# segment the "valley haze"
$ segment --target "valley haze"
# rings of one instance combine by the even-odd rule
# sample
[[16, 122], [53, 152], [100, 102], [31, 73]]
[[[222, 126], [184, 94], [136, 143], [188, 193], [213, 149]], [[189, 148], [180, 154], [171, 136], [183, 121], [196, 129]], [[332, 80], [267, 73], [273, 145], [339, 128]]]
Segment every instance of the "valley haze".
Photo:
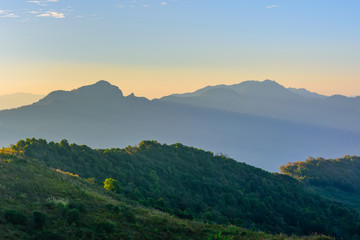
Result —
[[43, 138], [49, 141], [59, 141], [63, 139], [79, 144], [85, 144], [95, 148], [123, 147], [137, 144], [143, 140], [156, 140], [160, 142], [170, 144], [178, 142], [220, 154], [225, 154], [237, 160], [270, 171], [278, 171], [281, 165], [291, 162], [303, 160], [310, 156], [328, 158], [359, 154], [360, 136], [359, 113], [360, 97], [351, 98], [339, 95], [325, 96], [302, 89], [286, 88], [274, 81], [246, 81], [238, 84], [209, 86], [190, 93], [170, 95], [159, 99], [152, 100], [132, 94], [125, 96], [119, 88], [103, 80], [71, 91], [55, 91], [33, 104], [14, 109], [0, 111], [0, 146], [7, 146], [16, 143], [19, 139], [32, 138]]

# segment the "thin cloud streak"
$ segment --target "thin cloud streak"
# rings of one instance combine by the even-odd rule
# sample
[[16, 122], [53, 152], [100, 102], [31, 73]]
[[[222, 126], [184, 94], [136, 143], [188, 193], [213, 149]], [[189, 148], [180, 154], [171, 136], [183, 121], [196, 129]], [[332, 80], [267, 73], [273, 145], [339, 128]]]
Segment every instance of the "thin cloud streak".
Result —
[[10, 12], [12, 11], [6, 10], [0, 10], [0, 18], [15, 18], [19, 17], [19, 16], [13, 13]]
[[57, 18], [62, 19], [60, 18], [65, 18], [65, 14], [63, 13], [51, 11], [48, 11], [48, 12], [41, 14], [37, 15], [37, 17], [50, 17]]
[[269, 9], [275, 8], [279, 8], [281, 6], [277, 5], [272, 5], [265, 7]]

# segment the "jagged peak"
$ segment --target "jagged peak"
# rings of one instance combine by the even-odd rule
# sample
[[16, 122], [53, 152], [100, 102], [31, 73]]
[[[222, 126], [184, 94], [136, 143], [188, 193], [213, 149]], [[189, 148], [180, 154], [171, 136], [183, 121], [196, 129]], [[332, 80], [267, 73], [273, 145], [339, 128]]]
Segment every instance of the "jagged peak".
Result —
[[100, 80], [94, 84], [81, 87], [72, 91], [77, 92], [83, 92], [87, 91], [95, 93], [97, 91], [101, 93], [116, 94], [123, 96], [123, 94], [121, 90], [116, 86], [111, 84], [108, 82], [104, 80]]
[[272, 86], [285, 88], [282, 85], [275, 81], [273, 80], [267, 79], [263, 81], [254, 80], [250, 80], [242, 82], [237, 84], [231, 85], [229, 85], [229, 87], [234, 86]]
[[108, 81], [104, 80], [100, 80], [94, 84], [92, 85], [99, 86], [112, 86]]
[[265, 80], [261, 82], [266, 83], [268, 83], [277, 85], [281, 85], [279, 83], [274, 80], [268, 79]]
[[290, 91], [280, 84], [273, 80], [267, 79], [263, 81], [253, 80], [249, 80], [241, 82], [236, 84], [228, 85], [223, 84], [212, 86], [207, 86], [196, 91], [191, 93], [179, 94], [175, 94], [162, 98], [165, 99], [171, 97], [198, 97], [208, 93], [209, 92], [223, 92], [228, 91], [229, 94], [231, 89], [236, 93], [241, 95], [245, 94], [246, 95], [256, 95], [266, 97], [277, 97], [281, 95], [284, 95], [295, 98], [300, 96]]
[[49, 94], [38, 102], [41, 103], [46, 103], [53, 102], [61, 100], [68, 100], [79, 97], [86, 99], [92, 99], [94, 100], [100, 98], [124, 98], [122, 91], [117, 87], [104, 80], [101, 80], [93, 84], [88, 85], [69, 91], [60, 90], [54, 91]]
[[291, 98], [298, 98], [302, 97], [292, 92], [277, 82], [272, 80], [267, 79], [263, 81], [257, 81], [253, 80], [242, 82], [238, 84], [230, 85], [228, 87], [234, 90], [240, 94], [243, 95], [251, 96], [255, 96], [267, 98], [284, 98], [282, 97]]

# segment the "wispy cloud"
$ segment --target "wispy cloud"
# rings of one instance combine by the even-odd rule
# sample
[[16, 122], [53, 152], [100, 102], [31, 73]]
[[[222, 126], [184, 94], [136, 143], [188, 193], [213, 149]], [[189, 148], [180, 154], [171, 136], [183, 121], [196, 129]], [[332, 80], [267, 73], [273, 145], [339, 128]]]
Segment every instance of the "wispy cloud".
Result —
[[65, 18], [65, 14], [63, 13], [51, 11], [46, 11], [48, 12], [37, 15], [37, 17], [48, 17], [57, 18], [62, 19], [60, 18]]
[[272, 8], [277, 8], [281, 6], [278, 5], [270, 5], [265, 8], [271, 9]]
[[35, 14], [39, 14], [41, 12], [37, 11], [28, 11], [25, 13]]
[[162, 7], [163, 6], [167, 6], [169, 4], [166, 2], [161, 2]]
[[142, 4], [137, 1], [131, 1], [131, 2], [124, 4], [126, 3], [121, 4], [117, 4], [116, 7], [121, 9], [129, 7], [127, 8], [135, 8], [139, 7], [148, 8], [151, 6], [149, 4], [145, 3]]
[[0, 17], [3, 18], [15, 18], [19, 17], [19, 16], [15, 14], [8, 10], [0, 10]]
[[33, 0], [35, 1], [27, 1], [30, 3], [41, 4], [41, 1], [37, 1]]

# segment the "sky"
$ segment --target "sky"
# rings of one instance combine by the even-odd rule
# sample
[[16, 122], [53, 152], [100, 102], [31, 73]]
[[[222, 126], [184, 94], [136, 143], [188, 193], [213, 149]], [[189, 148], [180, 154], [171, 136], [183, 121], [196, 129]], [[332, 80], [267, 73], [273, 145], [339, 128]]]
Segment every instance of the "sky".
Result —
[[45, 94], [57, 89], [70, 90], [102, 80], [106, 80], [117, 86], [126, 94], [134, 92], [136, 96], [155, 98], [174, 93], [190, 92], [208, 85], [233, 84], [248, 80], [259, 80], [272, 79], [287, 87], [305, 88], [325, 95], [340, 94], [351, 96], [360, 95], [360, 0], [138, 0], [0, 0], [0, 95], [18, 92], [29, 92], [39, 94]]

